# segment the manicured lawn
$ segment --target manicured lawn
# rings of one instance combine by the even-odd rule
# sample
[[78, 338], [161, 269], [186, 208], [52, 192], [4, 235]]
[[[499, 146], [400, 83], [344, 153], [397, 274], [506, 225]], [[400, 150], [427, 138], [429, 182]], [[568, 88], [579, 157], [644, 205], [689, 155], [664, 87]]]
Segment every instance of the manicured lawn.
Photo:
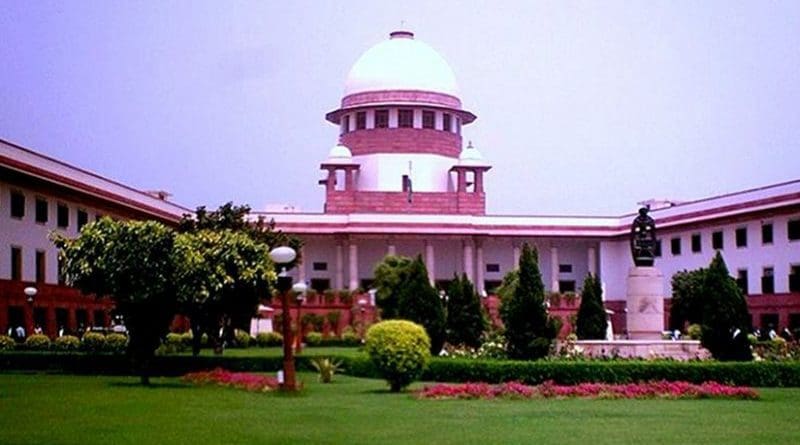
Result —
[[256, 394], [227, 388], [186, 386], [175, 378], [156, 378], [154, 388], [139, 387], [136, 377], [96, 377], [32, 374], [0, 374], [0, 444], [173, 444], [405, 444], [431, 443], [436, 444], [630, 444], [787, 444], [800, 442], [800, 423], [796, 421], [800, 397], [800, 389], [761, 389], [762, 401], [684, 400], [646, 400], [420, 401], [407, 394], [388, 394], [382, 381], [339, 376], [330, 386], [316, 383], [314, 374], [302, 374], [307, 390], [297, 398], [276, 394]]
[[[230, 348], [224, 350], [223, 356], [240, 357], [277, 357], [282, 356], [283, 352], [282, 347], [268, 347], [266, 348], [256, 347], [242, 349]], [[360, 347], [307, 347], [302, 349], [301, 355], [306, 356], [329, 356], [333, 355], [342, 356], [356, 356], [364, 354]], [[201, 349], [201, 355], [213, 355], [213, 349]], [[191, 352], [185, 352], [184, 355], [191, 355]]]

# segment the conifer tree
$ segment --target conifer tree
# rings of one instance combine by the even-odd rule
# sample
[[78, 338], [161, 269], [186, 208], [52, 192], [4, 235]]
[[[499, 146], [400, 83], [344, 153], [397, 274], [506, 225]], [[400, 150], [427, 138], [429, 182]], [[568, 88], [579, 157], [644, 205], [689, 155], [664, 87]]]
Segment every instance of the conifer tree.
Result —
[[409, 266], [403, 281], [399, 286], [397, 318], [413, 321], [423, 326], [431, 339], [431, 353], [435, 355], [441, 351], [445, 341], [445, 315], [443, 305], [438, 293], [430, 284], [426, 268], [421, 256], [417, 257]]
[[702, 290], [703, 312], [701, 326], [702, 331], [701, 342], [712, 354], [717, 360], [751, 360], [752, 356], [747, 338], [747, 333], [750, 329], [750, 316], [745, 299], [735, 281], [730, 275], [720, 252], [717, 253], [703, 276]]
[[590, 273], [584, 281], [581, 297], [581, 303], [577, 314], [576, 329], [576, 334], [579, 339], [596, 340], [600, 340], [605, 339], [607, 328], [607, 318], [604, 306], [602, 300], [602, 289], [600, 281]]
[[556, 334], [554, 325], [548, 317], [545, 306], [544, 293], [544, 287], [538, 265], [538, 255], [536, 250], [529, 247], [526, 242], [523, 246], [519, 264], [519, 282], [511, 298], [503, 303], [501, 310], [501, 317], [504, 323], [509, 357], [516, 359], [537, 359], [546, 356], [549, 352], [553, 340]]
[[456, 345], [465, 345], [475, 348], [480, 346], [481, 337], [487, 325], [481, 306], [480, 300], [465, 273], [461, 277], [455, 276], [448, 289], [447, 296], [447, 342]]

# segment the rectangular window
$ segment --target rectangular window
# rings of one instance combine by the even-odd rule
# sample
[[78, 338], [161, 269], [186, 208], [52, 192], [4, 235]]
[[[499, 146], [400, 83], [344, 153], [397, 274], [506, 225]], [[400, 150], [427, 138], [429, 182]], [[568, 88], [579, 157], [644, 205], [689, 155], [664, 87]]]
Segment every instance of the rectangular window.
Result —
[[563, 293], [566, 292], [575, 292], [576, 288], [576, 284], [575, 280], [560, 280], [559, 283], [559, 291]]
[[460, 135], [461, 133], [461, 127], [460, 118], [456, 117], [455, 120], [455, 125], [456, 133]]
[[559, 264], [559, 273], [572, 273], [573, 269], [572, 264]]
[[22, 249], [19, 247], [11, 246], [11, 279], [13, 280], [20, 281], [22, 278]]
[[398, 113], [398, 126], [402, 128], [413, 128], [413, 110], [400, 109]]
[[375, 110], [375, 128], [388, 128], [389, 124], [389, 110]]
[[35, 221], [42, 224], [47, 223], [48, 219], [48, 203], [45, 199], [41, 198], [36, 198], [35, 203]]
[[451, 114], [447, 113], [443, 113], [443, 130], [449, 132], [453, 131], [452, 130], [452, 118]]
[[80, 231], [88, 222], [88, 214], [86, 211], [78, 209], [77, 214], [77, 230]]
[[356, 130], [361, 130], [366, 129], [366, 112], [361, 111], [363, 112], [357, 112], [356, 115]]
[[46, 260], [45, 251], [37, 250], [35, 254], [36, 278], [36, 283], [45, 283], [46, 265]]
[[675, 256], [677, 256], [681, 254], [681, 239], [679, 238], [672, 238], [671, 241], [671, 254]]
[[795, 293], [800, 291], [800, 265], [792, 265], [790, 268], [790, 273], [788, 278], [789, 282], [789, 291]]
[[724, 247], [724, 243], [723, 232], [721, 231], [717, 231], [712, 233], [712, 248], [715, 250], [722, 250]]
[[748, 284], [749, 286], [748, 277], [748, 269], [739, 269], [737, 275], [737, 284], [744, 295], [748, 295]]
[[655, 244], [654, 253], [654, 257], [661, 257], [662, 255], [662, 243], [660, 239], [657, 239]]
[[343, 115], [340, 122], [341, 129], [340, 134], [345, 134], [349, 132], [350, 116], [348, 115]]
[[427, 111], [423, 110], [422, 115], [422, 128], [427, 129], [434, 129], [435, 125], [435, 113], [432, 111]]
[[691, 248], [693, 253], [698, 253], [702, 251], [701, 234], [693, 234], [691, 237]]
[[18, 191], [11, 191], [11, 198], [10, 215], [11, 217], [20, 219], [24, 217], [25, 211], [25, 198], [24, 194]]
[[788, 221], [787, 226], [787, 230], [788, 240], [793, 241], [800, 240], [800, 219], [792, 220]]
[[773, 244], [773, 223], [766, 223], [761, 226], [762, 240], [762, 244]]
[[763, 270], [761, 280], [761, 288], [762, 294], [774, 294], [774, 269], [771, 267], [764, 267]]
[[373, 288], [375, 280], [371, 278], [367, 278], [369, 279], [361, 279], [360, 282], [360, 288], [366, 291]]
[[319, 293], [321, 293], [326, 290], [330, 289], [330, 279], [312, 278], [310, 281], [310, 287]]
[[59, 203], [57, 206], [57, 224], [59, 228], [67, 228], [69, 225], [69, 209], [67, 205]]
[[496, 273], [500, 272], [500, 268], [499, 264], [495, 263], [487, 263], [486, 266], [486, 272], [491, 273]]
[[326, 271], [328, 270], [328, 266], [327, 262], [313, 262], [312, 265], [312, 269], [315, 271]]
[[736, 228], [735, 235], [737, 248], [743, 248], [747, 247], [747, 227]]

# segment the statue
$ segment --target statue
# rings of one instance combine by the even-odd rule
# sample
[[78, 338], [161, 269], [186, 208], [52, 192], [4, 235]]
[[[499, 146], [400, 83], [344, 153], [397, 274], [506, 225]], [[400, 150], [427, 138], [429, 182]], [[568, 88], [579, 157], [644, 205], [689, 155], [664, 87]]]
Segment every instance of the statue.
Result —
[[631, 238], [630, 243], [632, 256], [635, 266], [640, 267], [652, 267], [654, 264], [656, 242], [655, 221], [648, 215], [649, 207], [643, 207], [639, 209], [639, 214], [634, 220], [631, 227]]

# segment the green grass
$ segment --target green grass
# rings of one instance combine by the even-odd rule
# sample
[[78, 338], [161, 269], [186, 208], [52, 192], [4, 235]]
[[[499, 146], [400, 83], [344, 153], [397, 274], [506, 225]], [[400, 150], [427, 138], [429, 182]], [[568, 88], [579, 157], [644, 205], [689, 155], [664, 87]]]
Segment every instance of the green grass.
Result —
[[[224, 350], [223, 356], [238, 357], [277, 357], [282, 356], [283, 352], [282, 347], [268, 347], [266, 348], [256, 347], [242, 349], [230, 348]], [[361, 348], [353, 347], [304, 347], [300, 355], [305, 356], [328, 356], [332, 355], [345, 356], [359, 356], [364, 354]], [[201, 355], [208, 356], [213, 355], [213, 349], [201, 349]], [[191, 355], [191, 352], [185, 352], [181, 355]]]
[[762, 401], [694, 400], [540, 400], [443, 401], [417, 400], [408, 394], [390, 394], [382, 381], [338, 376], [332, 385], [318, 384], [313, 374], [301, 374], [307, 386], [302, 395], [257, 394], [235, 389], [187, 386], [175, 378], [156, 378], [152, 388], [139, 387], [137, 377], [77, 376], [34, 374], [0, 374], [0, 444], [194, 444], [417, 444], [421, 443], [448, 444], [627, 444], [712, 444], [798, 443], [800, 432], [796, 411], [800, 403], [800, 389], [761, 389]]

